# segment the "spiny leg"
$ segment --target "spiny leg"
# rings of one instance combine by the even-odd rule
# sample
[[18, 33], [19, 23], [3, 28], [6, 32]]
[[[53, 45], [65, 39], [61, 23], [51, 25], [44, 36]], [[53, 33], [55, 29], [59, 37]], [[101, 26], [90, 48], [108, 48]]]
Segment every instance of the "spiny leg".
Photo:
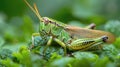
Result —
[[67, 52], [66, 45], [66, 44], [58, 39], [56, 38], [54, 39], [55, 41], [56, 42], [61, 46], [64, 48], [64, 55], [65, 57]]

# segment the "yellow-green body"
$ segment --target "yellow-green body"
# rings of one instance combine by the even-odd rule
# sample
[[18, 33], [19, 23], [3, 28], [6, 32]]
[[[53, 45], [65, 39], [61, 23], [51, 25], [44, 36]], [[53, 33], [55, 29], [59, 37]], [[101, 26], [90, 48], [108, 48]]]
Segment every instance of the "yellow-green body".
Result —
[[[47, 17], [43, 17], [43, 19], [41, 23], [40, 21], [39, 29], [39, 33], [38, 33], [40, 37], [41, 37], [43, 41], [48, 39], [45, 38], [49, 38], [48, 41], [48, 45], [50, 45], [53, 39], [55, 41], [60, 45], [65, 48], [66, 51], [66, 48], [73, 51], [78, 50], [83, 50], [81, 51], [86, 50], [90, 50], [90, 49], [100, 45], [106, 42], [102, 40], [104, 39], [102, 38], [106, 38], [106, 40], [108, 39], [106, 37], [108, 36], [104, 36], [96, 38], [75, 38], [71, 36], [73, 35], [71, 35], [66, 31], [66, 27], [67, 25], [57, 21], [51, 19]], [[100, 48], [94, 48], [96, 49], [92, 49], [94, 50], [98, 50]]]

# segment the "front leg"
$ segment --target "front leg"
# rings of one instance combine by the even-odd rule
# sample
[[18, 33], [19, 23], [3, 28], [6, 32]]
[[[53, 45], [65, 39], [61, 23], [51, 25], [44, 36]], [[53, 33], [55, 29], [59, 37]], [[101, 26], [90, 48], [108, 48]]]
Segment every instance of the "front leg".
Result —
[[40, 34], [38, 33], [33, 33], [32, 36], [32, 46], [30, 46], [30, 49], [34, 48], [35, 44], [35, 38], [36, 36], [40, 36]]
[[49, 46], [51, 45], [53, 38], [51, 35], [47, 43], [47, 44], [44, 49], [43, 52], [44, 55], [46, 51]]
[[64, 48], [64, 55], [65, 57], [67, 53], [66, 44], [65, 43], [56, 38], [54, 38], [55, 42], [56, 42], [61, 46]]

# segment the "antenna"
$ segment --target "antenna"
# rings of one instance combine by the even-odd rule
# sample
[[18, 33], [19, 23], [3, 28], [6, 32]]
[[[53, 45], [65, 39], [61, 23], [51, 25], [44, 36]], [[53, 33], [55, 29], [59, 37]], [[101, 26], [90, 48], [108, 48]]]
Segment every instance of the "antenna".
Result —
[[34, 8], [37, 14], [39, 19], [42, 20], [42, 18], [39, 12], [35, 3], [34, 4]]
[[36, 5], [37, 4], [34, 4], [34, 8], [25, 0], [24, 1], [29, 7], [36, 15], [39, 19], [41, 22], [43, 20], [42, 17], [41, 17]]

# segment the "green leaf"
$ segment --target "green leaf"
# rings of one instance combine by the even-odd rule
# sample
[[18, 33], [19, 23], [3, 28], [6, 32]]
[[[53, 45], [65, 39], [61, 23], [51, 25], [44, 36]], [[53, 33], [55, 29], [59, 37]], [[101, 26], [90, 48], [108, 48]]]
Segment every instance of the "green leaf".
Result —
[[116, 38], [115, 44], [114, 42], [115, 47], [120, 49], [120, 37]]
[[104, 27], [105, 27], [105, 30], [110, 32], [117, 36], [120, 36], [120, 28], [119, 30], [120, 25], [120, 21], [118, 20], [111, 20], [107, 22]]
[[69, 57], [62, 57], [64, 58], [53, 60], [55, 61], [51, 62], [49, 67], [65, 67], [70, 66], [70, 63], [72, 63], [74, 59]]
[[89, 60], [93, 62], [94, 62], [99, 58], [98, 55], [94, 54], [90, 52], [81, 52], [80, 51], [73, 53], [73, 54], [75, 58], [80, 60], [85, 59]]

